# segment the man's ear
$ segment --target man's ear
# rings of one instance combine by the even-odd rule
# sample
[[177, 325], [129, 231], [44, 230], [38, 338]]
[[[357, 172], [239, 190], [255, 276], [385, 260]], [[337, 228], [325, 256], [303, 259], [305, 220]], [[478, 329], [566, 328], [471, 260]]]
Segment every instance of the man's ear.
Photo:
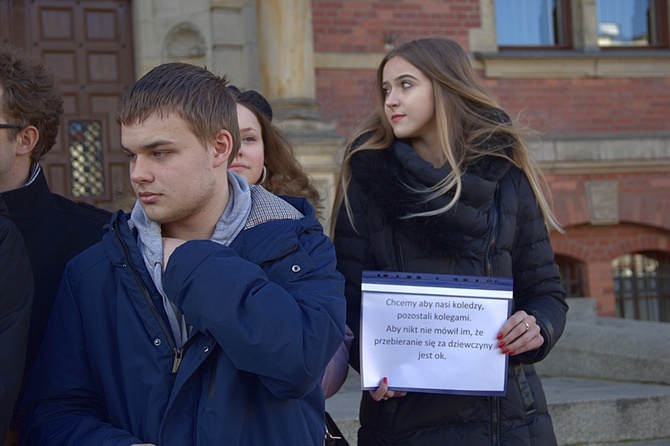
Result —
[[222, 129], [216, 134], [214, 145], [215, 153], [215, 167], [218, 167], [223, 164], [227, 170], [228, 161], [233, 147], [232, 137], [229, 131]]
[[28, 126], [19, 130], [16, 136], [17, 148], [17, 155], [28, 155], [32, 152], [36, 145], [39, 139], [39, 132], [37, 128], [33, 126]]

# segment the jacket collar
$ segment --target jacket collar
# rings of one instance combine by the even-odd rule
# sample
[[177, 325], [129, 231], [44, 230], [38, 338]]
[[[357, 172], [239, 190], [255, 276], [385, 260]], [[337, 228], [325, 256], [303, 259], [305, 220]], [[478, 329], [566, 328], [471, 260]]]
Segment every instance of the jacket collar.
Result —
[[14, 190], [8, 191], [2, 193], [2, 198], [5, 202], [10, 212], [11, 219], [15, 221], [21, 221], [35, 217], [44, 212], [53, 202], [54, 198], [48, 186], [46, 179], [42, 170], [40, 170], [35, 179], [29, 184]]
[[384, 220], [403, 232], [411, 239], [433, 251], [437, 250], [455, 255], [464, 255], [466, 237], [479, 237], [471, 232], [475, 218], [486, 218], [487, 213], [493, 205], [498, 181], [511, 169], [511, 163], [506, 159], [494, 156], [483, 156], [472, 163], [464, 165], [465, 171], [462, 175], [462, 191], [458, 204], [445, 213], [430, 217], [405, 218], [410, 214], [438, 209], [447, 204], [452, 196], [448, 194], [426, 201], [423, 195], [410, 189], [431, 187], [448, 173], [448, 167], [435, 168], [417, 156], [407, 142], [396, 139], [389, 148], [380, 150], [367, 150], [353, 155], [350, 164], [352, 179], [361, 186], [358, 192], [368, 201], [378, 206]]

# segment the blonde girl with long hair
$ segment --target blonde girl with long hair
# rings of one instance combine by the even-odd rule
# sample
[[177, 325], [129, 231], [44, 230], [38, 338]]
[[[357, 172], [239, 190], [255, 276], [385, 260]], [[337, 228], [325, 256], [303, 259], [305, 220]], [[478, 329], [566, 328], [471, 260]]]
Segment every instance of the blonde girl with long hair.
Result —
[[495, 343], [501, 354], [508, 355], [507, 393], [504, 397], [394, 392], [392, 380], [384, 378], [376, 391], [362, 392], [359, 445], [508, 445], [557, 444], [540, 381], [532, 364], [545, 358], [564, 330], [567, 306], [549, 237], [549, 229], [561, 229], [545, 197], [543, 178], [525, 143], [525, 131], [513, 122], [475, 75], [464, 50], [454, 41], [442, 38], [429, 38], [403, 43], [385, 56], [378, 68], [374, 96], [375, 108], [347, 142], [336, 199], [334, 234], [339, 269], [345, 276], [348, 308], [347, 323], [356, 334], [349, 361], [357, 371], [360, 367], [358, 336], [360, 332], [361, 274], [363, 270], [395, 271], [513, 278], [513, 313], [502, 327], [490, 328], [497, 336]]

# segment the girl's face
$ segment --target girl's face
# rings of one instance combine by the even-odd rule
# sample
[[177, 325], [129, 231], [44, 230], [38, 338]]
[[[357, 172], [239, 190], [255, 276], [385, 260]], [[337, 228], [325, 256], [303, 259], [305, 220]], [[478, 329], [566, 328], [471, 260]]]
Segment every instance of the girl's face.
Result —
[[389, 60], [385, 65], [382, 72], [382, 87], [385, 100], [384, 105], [385, 113], [396, 137], [400, 139], [409, 139], [413, 146], [415, 142], [421, 141], [430, 144], [437, 141], [437, 129], [433, 86], [431, 80], [417, 68], [402, 57], [396, 56]]
[[249, 184], [255, 184], [261, 179], [264, 162], [264, 145], [262, 137], [262, 132], [260, 124], [253, 112], [243, 105], [237, 104], [238, 123], [240, 130], [241, 143], [239, 151], [229, 169], [245, 178]]

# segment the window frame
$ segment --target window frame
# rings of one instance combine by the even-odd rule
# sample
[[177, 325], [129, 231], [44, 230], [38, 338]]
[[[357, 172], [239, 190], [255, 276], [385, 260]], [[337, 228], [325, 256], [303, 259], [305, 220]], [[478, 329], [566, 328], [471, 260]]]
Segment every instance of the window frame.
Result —
[[[616, 309], [618, 318], [659, 322], [670, 322], [670, 256], [667, 252], [651, 251], [639, 251], [625, 254], [612, 261], [612, 275], [614, 284]], [[637, 276], [633, 270], [633, 275], [625, 277], [618, 273], [625, 269], [638, 270], [640, 265], [646, 258], [657, 262], [658, 266], [653, 275]], [[614, 265], [615, 261], [619, 261], [619, 265]], [[630, 289], [626, 289], [626, 284], [630, 285]], [[657, 318], [649, 317], [655, 314]], [[653, 284], [652, 289], [648, 286]]]
[[567, 297], [585, 297], [585, 267], [584, 263], [570, 256], [560, 255], [557, 254], [555, 259], [559, 272], [562, 284], [566, 292]]
[[[624, 77], [629, 78], [652, 77], [670, 77], [670, 66], [667, 62], [670, 55], [670, 47], [657, 48], [639, 47], [644, 49], [623, 49], [619, 47], [603, 50], [597, 44], [597, 14], [595, 0], [566, 0], [570, 2], [573, 47], [569, 49], [538, 47], [523, 49], [516, 47], [498, 48], [494, 0], [479, 0], [481, 19], [480, 27], [469, 31], [469, 37], [473, 66], [476, 70], [481, 71], [486, 79], [578, 78], [601, 78]], [[670, 24], [669, 12], [664, 8], [661, 19]], [[662, 38], [670, 40], [670, 30]]]
[[[568, 50], [573, 49], [573, 34], [572, 21], [571, 0], [555, 0], [558, 6], [556, 10], [560, 10], [561, 19], [560, 28], [557, 21], [554, 23], [555, 27], [555, 34], [557, 34], [556, 29], [560, 29], [561, 41], [564, 43], [553, 45], [502, 45], [498, 44], [498, 50], [502, 52], [507, 51], [522, 51], [547, 50], [551, 51], [556, 50]], [[496, 43], [498, 38], [497, 31], [497, 17], [494, 5], [494, 20], [496, 24]]]
[[[656, 26], [658, 27], [657, 34], [659, 43], [640, 46], [632, 45], [604, 45], [606, 46], [596, 45], [602, 52], [620, 51], [644, 51], [668, 49], [670, 47], [668, 23], [668, 4], [667, 0], [649, 0], [656, 12]], [[599, 23], [596, 13], [596, 27]], [[648, 30], [649, 34], [652, 31]]]

